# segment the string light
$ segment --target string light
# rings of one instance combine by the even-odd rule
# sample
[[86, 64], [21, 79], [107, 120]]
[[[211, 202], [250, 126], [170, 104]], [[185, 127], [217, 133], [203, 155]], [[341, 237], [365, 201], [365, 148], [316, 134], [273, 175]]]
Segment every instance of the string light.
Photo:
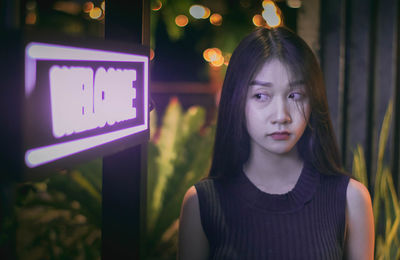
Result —
[[187, 16], [185, 15], [179, 15], [175, 18], [175, 22], [177, 26], [182, 27], [186, 26], [188, 24], [188, 20], [189, 21]]
[[205, 11], [203, 16], [200, 18], [205, 19], [206, 19], [210, 16], [211, 12], [209, 8], [205, 7], [203, 7]]
[[99, 19], [102, 15], [102, 10], [98, 7], [94, 7], [90, 12], [89, 14], [90, 18], [95, 19]]
[[223, 65], [224, 63], [224, 58], [221, 54], [217, 59], [211, 62], [211, 65], [215, 67], [219, 67]]
[[203, 56], [206, 61], [211, 62], [212, 62], [218, 59], [220, 55], [221, 57], [222, 55], [222, 53], [220, 49], [218, 48], [208, 48], [203, 52]]
[[264, 10], [262, 13], [262, 17], [265, 19], [267, 27], [269, 27], [271, 28], [280, 26], [282, 22], [279, 8], [277, 8], [274, 2], [270, 0], [264, 0], [262, 4], [264, 8]]
[[210, 49], [206, 49], [203, 53], [203, 58], [210, 63], [211, 66], [215, 67], [219, 67], [223, 65], [225, 61], [225, 59], [223, 55], [222, 56], [222, 51], [218, 48], [208, 48]]
[[216, 26], [218, 26], [222, 25], [222, 20], [223, 20], [221, 15], [217, 13], [215, 13], [211, 15], [210, 18], [210, 23]]
[[287, 5], [292, 8], [300, 8], [302, 4], [301, 0], [287, 0]]
[[35, 12], [30, 12], [26, 15], [25, 19], [25, 23], [31, 25], [35, 24], [37, 20], [37, 16]]
[[83, 11], [86, 13], [90, 13], [91, 11], [94, 7], [94, 6], [93, 2], [87, 2], [83, 4]]
[[265, 26], [266, 22], [262, 16], [263, 15], [257, 14], [253, 16], [252, 21], [254, 25], [258, 27], [263, 26]]
[[152, 8], [150, 8], [154, 11], [159, 11], [162, 7], [162, 2], [160, 0], [156, 0], [158, 1], [153, 2]]
[[[201, 5], [192, 5], [189, 10], [189, 12], [194, 18], [199, 19], [203, 19], [208, 18], [210, 11], [209, 9]], [[206, 10], [208, 9], [208, 11]]]

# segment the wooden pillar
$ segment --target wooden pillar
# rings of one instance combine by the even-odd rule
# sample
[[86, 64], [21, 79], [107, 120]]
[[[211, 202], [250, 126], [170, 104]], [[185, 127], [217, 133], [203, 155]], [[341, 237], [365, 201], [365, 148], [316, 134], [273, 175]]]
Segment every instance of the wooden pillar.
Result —
[[[102, 209], [102, 259], [138, 259], [143, 258], [143, 248], [145, 231], [146, 193], [147, 153], [147, 140], [144, 140], [142, 144], [103, 158], [103, 185], [102, 192], [103, 196]], [[150, 13], [149, 1], [143, 0], [114, 0], [110, 1], [106, 1], [106, 12], [105, 35], [106, 39], [122, 41], [130, 43], [149, 45], [149, 11]]]
[[297, 33], [311, 48], [319, 59], [320, 53], [320, 36], [319, 38], [320, 30], [320, 10], [321, 0], [306, 0], [308, 1], [303, 1], [300, 9], [298, 13], [297, 22]]
[[345, 0], [325, 0], [321, 2], [320, 42], [321, 46], [320, 53], [321, 66], [324, 74], [330, 113], [337, 140], [341, 151], [345, 148], [344, 142], [342, 130], [345, 122], [344, 118], [343, 107], [344, 85], [343, 81], [344, 77], [344, 58], [345, 54], [344, 49], [345, 40], [344, 33], [345, 23], [344, 18]]
[[395, 185], [399, 187], [400, 147], [400, 76], [399, 45], [400, 23], [399, 16], [400, 10], [399, 1], [393, 0], [376, 1], [372, 0], [329, 0], [321, 2], [321, 64], [325, 75], [329, 105], [335, 130], [337, 135], [343, 159], [344, 166], [347, 171], [352, 172], [353, 154], [357, 144], [362, 145], [365, 153], [366, 165], [370, 188], [372, 192], [377, 165], [379, 134], [381, 130], [383, 119], [390, 99], [394, 101], [393, 120], [383, 163], [392, 169]]
[[356, 0], [348, 1], [346, 12], [346, 40], [345, 79], [345, 87], [347, 96], [343, 97], [345, 101], [343, 105], [346, 116], [345, 128], [343, 129], [344, 147], [343, 153], [345, 165], [347, 170], [351, 171], [352, 165], [353, 152], [356, 148], [357, 144], [361, 144], [364, 149], [365, 154], [368, 179], [371, 180], [372, 147], [372, 136], [374, 132], [372, 127], [374, 102], [373, 95], [374, 70], [375, 66], [375, 34], [376, 8], [373, 7], [375, 1]]

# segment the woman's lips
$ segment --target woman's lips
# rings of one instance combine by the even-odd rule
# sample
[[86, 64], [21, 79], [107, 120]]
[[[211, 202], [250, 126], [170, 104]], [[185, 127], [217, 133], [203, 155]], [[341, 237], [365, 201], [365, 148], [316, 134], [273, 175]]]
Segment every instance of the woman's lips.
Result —
[[289, 135], [291, 135], [287, 132], [276, 132], [269, 135], [275, 140], [285, 140], [289, 139]]

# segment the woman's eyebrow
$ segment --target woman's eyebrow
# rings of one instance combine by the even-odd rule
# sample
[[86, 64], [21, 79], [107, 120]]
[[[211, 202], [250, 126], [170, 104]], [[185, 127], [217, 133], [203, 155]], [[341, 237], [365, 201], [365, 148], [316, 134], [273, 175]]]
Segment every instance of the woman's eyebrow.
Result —
[[304, 85], [305, 83], [305, 81], [303, 80], [297, 80], [293, 81], [289, 83], [290, 87], [296, 87], [294, 86]]
[[267, 82], [255, 80], [254, 80], [250, 82], [250, 86], [254, 86], [255, 85], [267, 87], [272, 87], [273, 84], [271, 82]]
[[[266, 87], [272, 87], [273, 85], [273, 83], [269, 82], [256, 80], [252, 80], [250, 83], [250, 86], [254, 86], [254, 85]], [[305, 84], [305, 81], [303, 80], [297, 80], [289, 83], [290, 90], [296, 87], [301, 86]]]

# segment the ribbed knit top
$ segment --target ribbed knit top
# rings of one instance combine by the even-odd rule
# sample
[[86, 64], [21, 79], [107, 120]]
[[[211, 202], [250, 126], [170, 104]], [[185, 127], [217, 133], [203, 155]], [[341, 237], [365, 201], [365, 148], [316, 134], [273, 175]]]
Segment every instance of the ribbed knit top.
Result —
[[257, 188], [246, 176], [243, 172], [228, 181], [224, 180], [206, 179], [195, 184], [199, 200], [201, 220], [202, 225], [209, 242], [210, 250], [209, 259], [325, 259], [342, 259], [344, 246], [346, 193], [349, 177], [342, 175], [335, 176], [322, 174], [308, 164], [304, 164], [296, 184], [292, 190], [284, 194], [268, 194]]

